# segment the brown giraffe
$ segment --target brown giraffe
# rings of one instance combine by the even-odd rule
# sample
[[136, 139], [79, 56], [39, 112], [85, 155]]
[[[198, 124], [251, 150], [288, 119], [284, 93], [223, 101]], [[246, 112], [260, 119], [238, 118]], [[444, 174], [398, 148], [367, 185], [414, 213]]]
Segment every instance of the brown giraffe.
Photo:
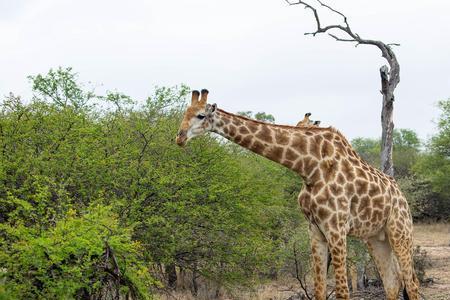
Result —
[[203, 89], [201, 99], [199, 91], [192, 91], [192, 103], [185, 112], [176, 140], [178, 145], [184, 146], [189, 139], [207, 132], [214, 132], [241, 146], [284, 166], [299, 174], [305, 181], [298, 200], [305, 217], [309, 220], [315, 291], [315, 299], [321, 300], [326, 298], [326, 287], [327, 257], [330, 252], [335, 273], [336, 299], [349, 299], [346, 269], [347, 243], [347, 235], [355, 236], [365, 241], [381, 275], [388, 300], [396, 299], [403, 285], [410, 299], [418, 300], [418, 283], [414, 270], [412, 256], [412, 220], [408, 204], [394, 179], [371, 166], [361, 159], [341, 133], [333, 128], [322, 128], [314, 126], [300, 127], [270, 124], [226, 112], [207, 102], [208, 91]]

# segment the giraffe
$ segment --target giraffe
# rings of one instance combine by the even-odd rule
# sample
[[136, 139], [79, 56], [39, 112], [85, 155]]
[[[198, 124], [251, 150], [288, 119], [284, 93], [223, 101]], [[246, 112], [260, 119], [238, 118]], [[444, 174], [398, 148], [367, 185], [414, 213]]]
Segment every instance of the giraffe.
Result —
[[327, 258], [329, 252], [334, 270], [336, 299], [349, 299], [346, 266], [347, 244], [347, 236], [354, 236], [361, 239], [366, 243], [380, 273], [388, 300], [396, 300], [402, 286], [411, 300], [418, 300], [418, 281], [414, 271], [412, 256], [412, 219], [408, 204], [394, 179], [371, 166], [358, 156], [344, 136], [337, 130], [331, 127], [323, 128], [315, 126], [299, 127], [266, 123], [230, 113], [218, 108], [216, 104], [207, 103], [208, 91], [204, 89], [201, 94], [197, 91], [192, 92], [191, 104], [187, 107], [176, 138], [176, 143], [182, 147], [192, 138], [208, 132], [214, 132], [239, 145], [290, 169], [302, 177], [304, 183], [298, 198], [299, 205], [309, 223], [309, 232], [311, 243], [315, 299], [320, 300], [326, 299], [326, 288]]
[[311, 113], [306, 113], [301, 121], [298, 122], [296, 126], [298, 127], [301, 126], [310, 126], [314, 125], [315, 126], [319, 126], [321, 122], [322, 121], [315, 120], [317, 121], [310, 120], [309, 118], [311, 115]]
[[[356, 265], [354, 263], [349, 265], [348, 267], [348, 276], [350, 277], [348, 281], [351, 283], [351, 289], [355, 293], [358, 289], [358, 285], [357, 280], [358, 278]], [[296, 126], [298, 127], [307, 126], [319, 126], [321, 122], [322, 121], [318, 120], [314, 121], [309, 118], [312, 114], [309, 112], [305, 114], [303, 119], [298, 122]], [[351, 257], [357, 255], [353, 252], [348, 254], [348, 257]]]

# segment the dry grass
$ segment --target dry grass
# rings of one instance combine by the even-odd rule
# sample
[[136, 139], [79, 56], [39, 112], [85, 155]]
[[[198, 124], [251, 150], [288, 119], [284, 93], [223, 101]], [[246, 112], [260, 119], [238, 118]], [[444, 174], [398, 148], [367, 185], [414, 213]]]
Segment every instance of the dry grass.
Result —
[[415, 244], [426, 250], [428, 255], [431, 260], [432, 266], [426, 272], [426, 277], [432, 278], [435, 282], [431, 285], [421, 289], [426, 298], [426, 299], [441, 300], [450, 300], [450, 224], [446, 223], [435, 223], [433, 224], [415, 224], [414, 229], [414, 240]]
[[286, 279], [282, 279], [265, 284], [259, 285], [252, 289], [246, 288], [236, 288], [228, 291], [221, 289], [218, 298], [215, 297], [216, 291], [204, 289], [199, 290], [198, 296], [194, 297], [189, 291], [174, 292], [169, 295], [160, 295], [158, 299], [165, 300], [208, 300], [212, 299], [227, 300], [285, 300], [287, 299], [298, 291], [298, 286], [297, 282], [290, 278]]
[[242, 300], [270, 300], [268, 299], [277, 300], [286, 300], [291, 296], [295, 294], [295, 292], [299, 290], [298, 282], [291, 278], [288, 279], [280, 280], [270, 283], [271, 284], [262, 285], [257, 289], [255, 293], [244, 293], [240, 296]]
[[416, 245], [420, 245], [422, 247], [431, 247], [450, 246], [450, 224], [446, 223], [435, 223], [431, 224], [414, 224], [414, 241]]

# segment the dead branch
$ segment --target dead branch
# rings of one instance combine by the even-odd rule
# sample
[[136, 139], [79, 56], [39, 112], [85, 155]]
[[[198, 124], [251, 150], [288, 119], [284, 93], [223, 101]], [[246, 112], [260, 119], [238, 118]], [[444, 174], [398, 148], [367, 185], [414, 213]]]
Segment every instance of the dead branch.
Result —
[[401, 46], [397, 43], [390, 43], [386, 44], [381, 41], [361, 38], [359, 34], [353, 32], [349, 25], [347, 17], [342, 13], [337, 10], [332, 8], [321, 1], [320, 0], [316, 0], [321, 6], [326, 8], [339, 15], [342, 17], [345, 25], [330, 25], [322, 27], [317, 9], [309, 4], [305, 2], [300, 0], [296, 2], [292, 2], [289, 0], [284, 0], [290, 5], [301, 5], [305, 6], [305, 9], [309, 9], [312, 11], [316, 21], [317, 27], [316, 31], [312, 32], [305, 33], [305, 35], [311, 35], [315, 36], [320, 33], [326, 33], [330, 30], [335, 29], [339, 30], [343, 32], [349, 36], [349, 38], [341, 38], [331, 33], [327, 33], [337, 41], [354, 42], [358, 45], [360, 44], [365, 45], [373, 45], [377, 47], [381, 50], [383, 56], [388, 62], [392, 69], [391, 60], [396, 58], [392, 51], [391, 46]]
[[[290, 0], [285, 0], [287, 4], [291, 6], [296, 5], [302, 5], [306, 9], [311, 10], [315, 18], [317, 29], [313, 32], [309, 32], [304, 34], [315, 36], [320, 33], [326, 33], [337, 41], [344, 42], [350, 42], [355, 43], [355, 47], [359, 45], [373, 45], [380, 49], [382, 55], [388, 63], [389, 67], [383, 65], [380, 69], [380, 73], [382, 84], [383, 103], [381, 116], [382, 130], [381, 168], [384, 173], [393, 176], [392, 149], [393, 142], [392, 137], [394, 125], [393, 122], [393, 113], [394, 91], [400, 80], [400, 66], [394, 53], [391, 47], [401, 45], [397, 43], [385, 43], [381, 41], [363, 38], [351, 29], [347, 17], [341, 12], [324, 3], [320, 0], [316, 0], [321, 6], [340, 16], [343, 20], [343, 24], [335, 24], [324, 26], [321, 23], [318, 11], [315, 7], [302, 0], [298, 0], [294, 2]], [[345, 35], [342, 37], [330, 32], [334, 30], [342, 33]]]

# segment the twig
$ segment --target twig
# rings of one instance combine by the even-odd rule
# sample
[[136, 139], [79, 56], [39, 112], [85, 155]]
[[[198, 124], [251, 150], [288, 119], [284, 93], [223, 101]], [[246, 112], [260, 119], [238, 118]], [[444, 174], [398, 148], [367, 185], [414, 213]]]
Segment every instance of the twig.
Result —
[[299, 267], [297, 257], [297, 250], [295, 244], [296, 243], [293, 244], [294, 260], [295, 264], [296, 278], [298, 281], [307, 298], [307, 299], [311, 300], [313, 299], [309, 294], [307, 289], [306, 278], [306, 272], [302, 272], [303, 274], [303, 280], [300, 276]]

